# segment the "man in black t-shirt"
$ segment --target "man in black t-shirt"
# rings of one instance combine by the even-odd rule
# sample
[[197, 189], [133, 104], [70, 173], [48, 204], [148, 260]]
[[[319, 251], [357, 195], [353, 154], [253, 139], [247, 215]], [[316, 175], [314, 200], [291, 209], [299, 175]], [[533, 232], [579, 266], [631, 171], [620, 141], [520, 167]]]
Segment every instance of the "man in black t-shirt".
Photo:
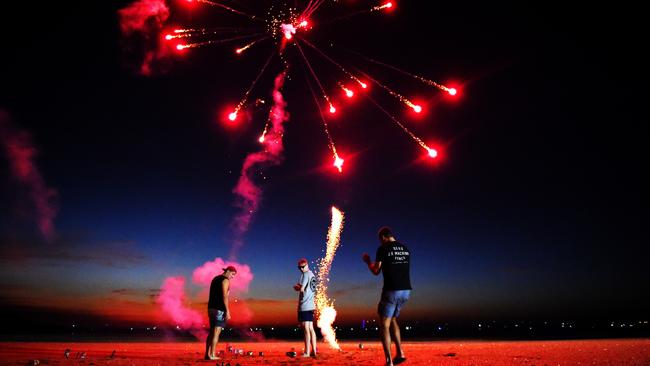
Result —
[[[384, 285], [382, 290], [381, 299], [378, 305], [378, 311], [380, 319], [381, 338], [387, 366], [399, 364], [406, 360], [401, 344], [401, 337], [397, 318], [403, 305], [408, 301], [412, 287], [410, 281], [410, 251], [405, 245], [397, 241], [388, 227], [382, 227], [379, 231], [378, 235], [381, 244], [377, 250], [375, 262], [372, 262], [368, 254], [364, 252], [363, 259], [372, 273], [376, 275], [383, 272]], [[391, 329], [394, 335], [394, 341], [396, 345], [396, 357], [391, 359]]]
[[216, 349], [221, 331], [226, 325], [226, 321], [231, 319], [228, 300], [229, 294], [230, 282], [235, 276], [238, 270], [233, 265], [223, 269], [223, 274], [214, 277], [211, 283], [208, 304], [208, 313], [210, 328], [206, 342], [205, 360], [217, 360], [220, 358], [216, 356]]

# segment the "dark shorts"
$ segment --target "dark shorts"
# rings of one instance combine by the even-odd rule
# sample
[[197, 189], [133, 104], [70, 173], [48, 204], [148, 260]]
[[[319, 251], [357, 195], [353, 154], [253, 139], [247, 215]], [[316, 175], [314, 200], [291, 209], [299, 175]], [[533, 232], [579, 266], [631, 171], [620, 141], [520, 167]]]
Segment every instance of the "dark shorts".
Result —
[[411, 290], [400, 290], [396, 291], [382, 291], [381, 299], [378, 305], [378, 314], [382, 317], [390, 318], [393, 317], [397, 317], [400, 315], [400, 311], [404, 304], [408, 301], [410, 294]]
[[314, 311], [312, 310], [310, 311], [298, 311], [298, 321], [301, 322], [305, 322], [309, 321], [313, 322], [314, 320]]
[[210, 326], [211, 328], [218, 327], [225, 328], [226, 324], [225, 313], [225, 311], [217, 309], [208, 309], [208, 315]]

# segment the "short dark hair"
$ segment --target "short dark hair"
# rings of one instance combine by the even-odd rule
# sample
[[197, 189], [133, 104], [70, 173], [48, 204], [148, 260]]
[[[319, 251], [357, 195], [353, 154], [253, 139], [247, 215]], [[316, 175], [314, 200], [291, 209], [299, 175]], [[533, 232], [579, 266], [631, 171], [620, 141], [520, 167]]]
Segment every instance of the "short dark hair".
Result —
[[390, 228], [386, 226], [383, 227], [381, 227], [378, 232], [378, 236], [381, 240], [382, 237], [394, 237]]

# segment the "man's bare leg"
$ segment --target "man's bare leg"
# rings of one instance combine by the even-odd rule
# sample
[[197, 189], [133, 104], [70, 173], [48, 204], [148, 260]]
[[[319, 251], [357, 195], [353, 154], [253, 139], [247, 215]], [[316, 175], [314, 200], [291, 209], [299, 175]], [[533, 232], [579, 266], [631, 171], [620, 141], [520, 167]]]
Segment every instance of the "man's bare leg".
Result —
[[386, 366], [393, 366], [391, 355], [391, 334], [390, 336], [391, 317], [380, 317], [380, 336], [386, 360]]
[[[396, 346], [396, 360], [400, 360], [405, 359], [404, 353], [401, 344], [401, 335], [399, 325], [397, 321], [397, 318], [392, 318], [391, 324], [391, 328], [393, 340], [395, 342]], [[403, 362], [402, 360], [400, 363]]]
[[206, 360], [210, 358], [212, 345], [212, 341], [214, 337], [214, 327], [211, 327], [208, 333], [208, 335], [206, 339], [206, 344], [205, 355], [204, 357]]
[[310, 355], [311, 343], [311, 333], [309, 329], [309, 326], [310, 322], [302, 322], [302, 325], [304, 333], [304, 350], [303, 357], [307, 357]]
[[313, 322], [308, 322], [310, 334], [311, 334], [311, 340], [313, 356], [317, 356], [317, 339], [315, 331], [313, 324]]
[[215, 327], [214, 330], [211, 343], [209, 355], [210, 359], [214, 359], [218, 356], [216, 356], [216, 351], [217, 345], [222, 328], [220, 327]]

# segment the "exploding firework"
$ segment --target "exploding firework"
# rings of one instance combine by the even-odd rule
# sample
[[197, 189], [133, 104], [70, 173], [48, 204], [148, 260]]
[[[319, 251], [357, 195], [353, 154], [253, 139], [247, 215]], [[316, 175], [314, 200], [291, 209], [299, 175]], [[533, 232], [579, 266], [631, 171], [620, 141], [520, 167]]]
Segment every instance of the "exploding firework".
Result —
[[320, 329], [326, 342], [334, 349], [340, 349], [336, 337], [335, 331], [332, 326], [336, 317], [336, 311], [334, 307], [334, 301], [327, 296], [329, 278], [329, 274], [335, 254], [340, 244], [340, 238], [344, 223], [344, 213], [333, 206], [331, 223], [328, 231], [326, 252], [324, 257], [319, 261], [317, 278], [318, 282], [315, 299], [318, 319], [316, 324]]
[[[338, 172], [342, 174], [344, 160], [339, 154], [327, 121], [340, 113], [340, 106], [336, 104], [332, 98], [336, 89], [342, 90], [346, 98], [340, 101], [349, 100], [358, 93], [362, 93], [387, 116], [389, 121], [393, 122], [427, 152], [427, 156], [432, 159], [438, 156], [437, 151], [427, 145], [399, 119], [369, 96], [368, 83], [378, 86], [378, 91], [384, 91], [417, 114], [424, 112], [426, 107], [412, 100], [405, 91], [387, 84], [358, 67], [350, 66], [346, 67], [333, 56], [326, 53], [306, 38], [312, 33], [339, 21], [346, 20], [359, 15], [391, 12], [396, 6], [394, 2], [377, 2], [366, 7], [331, 19], [315, 19], [318, 11], [328, 0], [309, 0], [304, 7], [289, 7], [280, 2], [271, 2], [270, 6], [263, 10], [263, 15], [254, 14], [255, 7], [250, 4], [241, 6], [254, 11], [243, 11], [217, 1], [205, 0], [183, 0], [184, 6], [204, 5], [250, 23], [240, 27], [190, 27], [170, 30], [162, 36], [166, 42], [170, 42], [177, 51], [184, 52], [191, 49], [228, 43], [237, 43], [234, 49], [236, 55], [242, 55], [253, 47], [270, 42], [274, 45], [270, 54], [247, 89], [243, 93], [235, 107], [225, 115], [232, 124], [242, 116], [241, 112], [247, 108], [257, 85], [274, 59], [279, 59], [288, 74], [295, 63], [301, 63], [305, 72], [305, 80], [309, 87], [321, 120], [327, 144], [331, 153], [332, 165]], [[459, 94], [457, 89], [376, 60], [351, 50], [346, 50], [356, 55], [364, 62], [382, 66], [417, 80], [451, 96]], [[334, 65], [335, 73], [321, 73], [310, 59], [308, 51]], [[267, 120], [262, 134], [258, 139], [260, 143], [265, 143], [268, 124]], [[330, 5], [342, 7], [343, 3], [334, 1]], [[290, 57], [296, 58], [297, 62], [288, 62]]]

